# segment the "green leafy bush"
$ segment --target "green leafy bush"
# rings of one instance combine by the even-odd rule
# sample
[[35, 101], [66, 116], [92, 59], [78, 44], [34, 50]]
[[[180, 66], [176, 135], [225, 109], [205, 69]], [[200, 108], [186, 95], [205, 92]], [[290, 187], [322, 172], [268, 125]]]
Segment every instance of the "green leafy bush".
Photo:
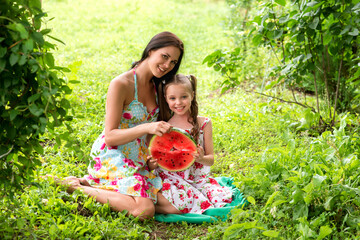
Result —
[[0, 113], [1, 124], [0, 137], [0, 188], [4, 195], [9, 194], [8, 190], [19, 188], [25, 184], [30, 184], [32, 179], [34, 167], [40, 165], [38, 154], [43, 153], [43, 148], [40, 142], [39, 138], [47, 129], [51, 132], [65, 121], [72, 118], [66, 114], [70, 105], [65, 95], [71, 93], [71, 89], [66, 85], [65, 80], [57, 75], [67, 69], [55, 65], [55, 60], [50, 50], [55, 49], [55, 45], [49, 42], [46, 38], [50, 38], [61, 41], [49, 35], [51, 29], [41, 29], [44, 19], [47, 15], [41, 10], [41, 0], [22, 0], [16, 1], [0, 0], [0, 7]]
[[[334, 126], [337, 112], [344, 112], [348, 111], [355, 112], [359, 111], [359, 101], [360, 71], [358, 67], [360, 63], [360, 52], [358, 47], [360, 42], [359, 32], [360, 26], [360, 1], [318, 1], [298, 0], [292, 1], [280, 0], [262, 2], [262, 1], [228, 0], [232, 15], [228, 24], [234, 33], [236, 46], [233, 51], [217, 50], [204, 59], [204, 63], [222, 73], [225, 77], [222, 83], [223, 91], [239, 86], [241, 82], [251, 78], [253, 64], [247, 65], [250, 61], [248, 57], [250, 48], [250, 56], [262, 64], [261, 69], [265, 68], [265, 72], [261, 71], [263, 78], [261, 89], [278, 89], [285, 87], [293, 92], [291, 99], [286, 101], [304, 106], [319, 115], [318, 120], [319, 130], [323, 131]], [[254, 50], [253, 46], [271, 51], [271, 57], [266, 63], [261, 57], [259, 49]], [[315, 94], [317, 102], [312, 104], [306, 101], [306, 93]], [[294, 91], [304, 92], [304, 96], [301, 100]], [[256, 7], [257, 12], [251, 10]], [[241, 14], [246, 14], [242, 18]]]

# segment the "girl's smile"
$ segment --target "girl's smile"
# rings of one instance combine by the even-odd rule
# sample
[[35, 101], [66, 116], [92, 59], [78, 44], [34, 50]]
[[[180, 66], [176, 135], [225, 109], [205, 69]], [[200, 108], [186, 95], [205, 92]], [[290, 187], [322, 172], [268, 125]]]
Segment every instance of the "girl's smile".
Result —
[[167, 87], [166, 92], [166, 100], [169, 106], [170, 110], [174, 112], [174, 114], [178, 114], [181, 115], [186, 114], [188, 113], [191, 106], [191, 102], [193, 98], [193, 94], [192, 93], [189, 89], [187, 85], [183, 84], [171, 84]]

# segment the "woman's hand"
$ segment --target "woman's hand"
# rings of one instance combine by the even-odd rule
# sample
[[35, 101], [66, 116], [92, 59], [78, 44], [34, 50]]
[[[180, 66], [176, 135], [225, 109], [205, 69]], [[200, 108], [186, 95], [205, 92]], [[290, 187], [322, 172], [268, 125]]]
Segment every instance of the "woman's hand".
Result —
[[151, 171], [158, 167], [158, 165], [157, 160], [152, 158], [152, 156], [148, 156], [147, 159], [147, 164], [149, 168], [150, 172]]
[[148, 128], [148, 133], [151, 134], [155, 134], [159, 136], [161, 136], [166, 133], [170, 131], [172, 127], [170, 124], [164, 121], [159, 121], [157, 122], [149, 123]]
[[204, 151], [203, 147], [199, 146], [197, 148], [197, 152], [193, 154], [194, 158], [195, 158], [195, 162], [197, 162], [202, 163], [204, 158]]

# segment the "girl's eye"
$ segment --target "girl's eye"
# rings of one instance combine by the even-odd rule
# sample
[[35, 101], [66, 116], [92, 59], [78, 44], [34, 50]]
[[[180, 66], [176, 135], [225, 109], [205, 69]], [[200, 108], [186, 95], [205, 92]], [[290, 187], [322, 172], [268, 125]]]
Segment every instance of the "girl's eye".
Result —
[[188, 97], [186, 96], [182, 96], [183, 99], [186, 99]]
[[169, 59], [168, 58], [168, 56], [164, 54], [165, 55], [162, 55], [165, 60]]
[[171, 63], [174, 67], [175, 66], [177, 62], [175, 61], [171, 61]]

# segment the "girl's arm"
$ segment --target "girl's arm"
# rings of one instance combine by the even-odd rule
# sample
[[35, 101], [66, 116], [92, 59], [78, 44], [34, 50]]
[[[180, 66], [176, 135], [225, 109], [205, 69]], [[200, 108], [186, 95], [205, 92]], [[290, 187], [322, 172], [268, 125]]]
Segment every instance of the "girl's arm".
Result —
[[199, 146], [198, 149], [198, 153], [194, 155], [196, 160], [195, 161], [200, 163], [206, 166], [212, 166], [214, 163], [214, 154], [213, 147], [212, 130], [212, 126], [211, 119], [206, 125], [203, 130], [204, 132], [204, 148], [203, 148]]
[[130, 85], [123, 75], [118, 77], [112, 80], [110, 84], [108, 89], [106, 106], [105, 127], [105, 142], [107, 146], [114, 146], [123, 145], [132, 141], [146, 134], [156, 134], [160, 136], [165, 133], [171, 128], [169, 123], [163, 122], [146, 123], [136, 126], [132, 128], [124, 129], [118, 129], [120, 124], [126, 100], [126, 97], [129, 92]]

